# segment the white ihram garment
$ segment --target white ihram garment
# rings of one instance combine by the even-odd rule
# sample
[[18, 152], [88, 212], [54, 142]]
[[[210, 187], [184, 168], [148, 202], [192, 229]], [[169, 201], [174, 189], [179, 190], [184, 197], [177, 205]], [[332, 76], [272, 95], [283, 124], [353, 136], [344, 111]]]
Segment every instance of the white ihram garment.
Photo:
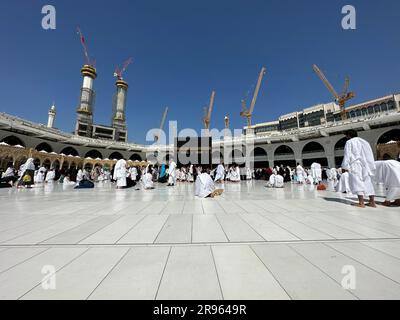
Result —
[[313, 178], [314, 182], [321, 182], [322, 180], [322, 171], [321, 164], [317, 163], [313, 163], [311, 166], [311, 174]]
[[142, 181], [144, 189], [152, 189], [154, 186], [152, 179], [152, 174], [148, 173], [146, 173], [146, 174], [142, 176]]
[[215, 185], [213, 180], [212, 179], [209, 174], [205, 173], [201, 173], [197, 178], [195, 184], [195, 196], [202, 198], [206, 198], [207, 197], [213, 193], [215, 189]]
[[216, 172], [215, 181], [224, 180], [225, 170], [224, 166], [221, 164], [219, 164], [216, 170]]
[[43, 183], [45, 181], [45, 177], [46, 171], [47, 171], [45, 167], [40, 167], [36, 176], [35, 182], [38, 183]]
[[230, 181], [235, 182], [240, 182], [241, 178], [240, 180], [240, 168], [238, 167], [235, 168], [237, 169], [232, 170], [231, 174]]
[[347, 194], [351, 194], [350, 184], [349, 183], [349, 174], [348, 172], [344, 172], [341, 176], [339, 182], [337, 186], [337, 192], [342, 193], [346, 192]]
[[46, 179], [45, 179], [47, 183], [53, 183], [55, 178], [55, 171], [49, 171], [46, 176]]
[[304, 183], [306, 174], [302, 166], [298, 165], [300, 166], [297, 166], [296, 171], [297, 178], [299, 183]]
[[121, 159], [115, 164], [113, 179], [117, 181], [117, 187], [125, 187], [127, 186], [127, 182], [126, 180], [127, 176], [126, 161], [122, 159]]
[[176, 166], [177, 166], [175, 162], [173, 161], [172, 161], [169, 166], [169, 173], [168, 184], [173, 185], [177, 184], [176, 183]]
[[375, 161], [376, 167], [376, 174], [375, 179], [377, 183], [382, 183], [386, 191], [386, 201], [394, 201], [400, 199], [400, 162], [393, 160], [387, 161]]
[[368, 142], [363, 139], [357, 137], [351, 139], [345, 144], [344, 157], [342, 168], [349, 172], [349, 185], [352, 193], [359, 196], [366, 196], [366, 197], [375, 195], [374, 187], [372, 182], [372, 178], [375, 174], [376, 168], [372, 150]]

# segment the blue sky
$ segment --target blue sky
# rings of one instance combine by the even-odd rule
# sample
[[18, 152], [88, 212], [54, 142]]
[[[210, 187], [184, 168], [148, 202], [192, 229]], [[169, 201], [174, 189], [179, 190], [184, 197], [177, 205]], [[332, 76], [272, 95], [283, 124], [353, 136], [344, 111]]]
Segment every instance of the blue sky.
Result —
[[[151, 128], [158, 126], [165, 106], [170, 108], [169, 120], [177, 120], [179, 128], [192, 128], [199, 130], [202, 126], [203, 106], [207, 104], [212, 90], [216, 90], [215, 107], [211, 122], [213, 128], [222, 128], [224, 115], [230, 115], [232, 127], [241, 128], [246, 123], [239, 115], [241, 108], [240, 101], [254, 85], [261, 66], [265, 66], [267, 70], [254, 113], [253, 123], [274, 120], [281, 115], [320, 103], [332, 101], [332, 97], [312, 70], [312, 63], [318, 64], [338, 91], [342, 88], [345, 76], [351, 76], [351, 89], [357, 93], [354, 103], [400, 91], [400, 22], [399, 18], [400, 2], [396, 0], [364, 1], [272, 0], [201, 0], [137, 1], [133, 0], [95, 1], [42, 1], [2, 0], [0, 10], [0, 37], [1, 41], [0, 60], [0, 83], [1, 111], [23, 117], [36, 122], [46, 123], [48, 110], [53, 100], [59, 109], [55, 126], [70, 133], [74, 128], [79, 92], [82, 81], [79, 71], [85, 59], [75, 27], [80, 26], [85, 36], [90, 53], [97, 61], [98, 77], [95, 82], [96, 98], [95, 123], [110, 124], [112, 97], [115, 91], [113, 74], [115, 66], [131, 56], [135, 59], [124, 76], [129, 85], [127, 117], [130, 141], [145, 143], [145, 134]], [[341, 8], [347, 4], [355, 5], [357, 12], [357, 31], [346, 31], [341, 28]], [[57, 10], [57, 30], [47, 31], [41, 28], [41, 7], [46, 4], [53, 4]]]

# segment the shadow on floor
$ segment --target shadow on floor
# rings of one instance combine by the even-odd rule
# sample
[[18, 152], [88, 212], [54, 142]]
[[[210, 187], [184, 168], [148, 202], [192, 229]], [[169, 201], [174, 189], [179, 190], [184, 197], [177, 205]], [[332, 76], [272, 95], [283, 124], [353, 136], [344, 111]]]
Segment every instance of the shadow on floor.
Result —
[[331, 202], [341, 203], [347, 205], [349, 205], [353, 203], [352, 199], [346, 199], [334, 198], [322, 197], [323, 200]]

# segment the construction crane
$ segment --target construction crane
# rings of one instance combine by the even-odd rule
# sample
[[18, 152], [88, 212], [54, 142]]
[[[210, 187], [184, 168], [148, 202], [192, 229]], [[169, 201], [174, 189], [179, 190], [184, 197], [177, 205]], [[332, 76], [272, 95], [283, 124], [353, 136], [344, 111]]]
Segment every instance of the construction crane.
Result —
[[346, 115], [345, 106], [346, 102], [355, 97], [355, 93], [353, 92], [348, 92], [350, 81], [348, 77], [346, 77], [345, 82], [342, 93], [339, 95], [328, 80], [324, 74], [319, 68], [318, 66], [314, 64], [313, 69], [334, 97], [336, 102], [339, 106], [341, 111], [341, 119], [344, 120], [346, 119]]
[[93, 59], [91, 62], [90, 56], [89, 56], [87, 48], [85, 39], [79, 27], [78, 26], [77, 31], [80, 37], [81, 42], [84, 52], [85, 57], [86, 59], [86, 63], [88, 66], [95, 67], [95, 62]]
[[156, 143], [159, 140], [159, 136], [162, 131], [163, 130], [166, 119], [168, 113], [168, 109], [170, 108], [166, 107], [164, 112], [162, 118], [159, 129], [159, 132], [158, 133], [154, 135], [154, 139]]
[[247, 126], [249, 127], [251, 126], [251, 122], [252, 116], [256, 102], [259, 92], [263, 78], [266, 72], [266, 68], [262, 67], [258, 79], [251, 104], [249, 108], [247, 107], [245, 99], [242, 100], [242, 106], [243, 110], [240, 114], [240, 116], [246, 118], [247, 120]]
[[209, 129], [210, 128], [210, 124], [211, 116], [214, 104], [215, 95], [215, 91], [212, 91], [212, 92], [209, 105], [207, 111], [207, 107], [203, 108], [205, 109], [205, 116], [203, 117], [203, 121], [205, 129]]
[[120, 69], [119, 70], [119, 66], [117, 66], [114, 73], [114, 77], [115, 77], [119, 80], [123, 80], [123, 77], [122, 77], [124, 73], [128, 67], [133, 61], [133, 58], [129, 58], [129, 59], [125, 61], [122, 68]]

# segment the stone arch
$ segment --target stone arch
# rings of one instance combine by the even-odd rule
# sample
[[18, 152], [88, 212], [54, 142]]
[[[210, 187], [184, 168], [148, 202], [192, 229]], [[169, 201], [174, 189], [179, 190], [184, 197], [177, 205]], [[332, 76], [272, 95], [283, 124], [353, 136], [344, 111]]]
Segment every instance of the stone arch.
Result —
[[49, 153], [53, 152], [53, 148], [47, 143], [45, 142], [43, 142], [41, 143], [35, 147], [35, 150], [40, 151], [38, 152], [43, 151], [47, 151], [45, 152]]
[[78, 152], [75, 148], [71, 147], [67, 147], [65, 148], [59, 153], [64, 154], [68, 156], [70, 155], [75, 156], [80, 156]]
[[229, 157], [227, 163], [234, 163], [239, 161], [240, 159], [238, 158], [244, 158], [244, 152], [242, 150], [235, 148], [237, 149], [233, 149], [229, 154]]
[[129, 159], [129, 160], [136, 161], [142, 161], [142, 158], [139, 154], [135, 153], [133, 154], [132, 154], [130, 158]]
[[400, 129], [392, 129], [382, 134], [378, 139], [377, 144], [385, 144], [391, 141], [400, 141]]
[[8, 165], [8, 164], [12, 163], [15, 167], [17, 170], [18, 168], [16, 166], [16, 161], [13, 157], [13, 156], [6, 154], [8, 155], [3, 155], [0, 159], [0, 169], [6, 170]]
[[269, 167], [268, 155], [266, 150], [264, 148], [260, 147], [256, 147], [251, 151], [250, 155], [253, 162], [253, 167], [256, 169], [260, 168], [264, 168]]
[[286, 145], [281, 145], [275, 149], [274, 155], [275, 157], [287, 155], [289, 156], [290, 155], [294, 157], [294, 150], [290, 147]]
[[303, 155], [309, 153], [319, 153], [324, 152], [325, 154], [325, 150], [324, 147], [319, 143], [314, 141], [310, 141], [312, 142], [309, 142], [303, 147], [302, 152]]
[[336, 142], [335, 147], [334, 145], [334, 150], [337, 151], [344, 150], [345, 146], [347, 142], [348, 141], [346, 137], [344, 137], [342, 138]]
[[53, 168], [58, 170], [61, 169], [60, 161], [59, 160], [55, 160], [52, 164], [52, 166]]
[[49, 168], [51, 167], [51, 160], [49, 159], [44, 159], [42, 163], [42, 166]]
[[88, 158], [89, 157], [93, 159], [103, 159], [103, 157], [102, 153], [97, 150], [94, 149], [89, 151], [85, 154], [85, 158]]
[[26, 145], [19, 137], [12, 135], [11, 135], [2, 139], [1, 142], [7, 143], [8, 144], [12, 146], [20, 145], [24, 147], [26, 147]]
[[114, 152], [110, 154], [109, 159], [111, 160], [115, 160], [113, 159], [119, 160], [124, 158], [123, 155], [119, 152]]

